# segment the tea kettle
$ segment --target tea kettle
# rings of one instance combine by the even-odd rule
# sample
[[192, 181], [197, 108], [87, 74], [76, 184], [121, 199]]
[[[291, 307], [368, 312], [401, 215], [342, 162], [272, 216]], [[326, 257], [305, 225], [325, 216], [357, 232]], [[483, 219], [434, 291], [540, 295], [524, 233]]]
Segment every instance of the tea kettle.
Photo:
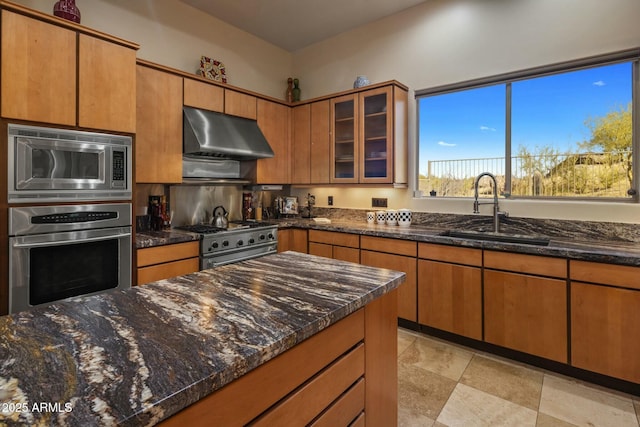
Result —
[[214, 222], [213, 223], [214, 226], [220, 228], [228, 228], [228, 213], [224, 207], [220, 205], [214, 208], [213, 211]]

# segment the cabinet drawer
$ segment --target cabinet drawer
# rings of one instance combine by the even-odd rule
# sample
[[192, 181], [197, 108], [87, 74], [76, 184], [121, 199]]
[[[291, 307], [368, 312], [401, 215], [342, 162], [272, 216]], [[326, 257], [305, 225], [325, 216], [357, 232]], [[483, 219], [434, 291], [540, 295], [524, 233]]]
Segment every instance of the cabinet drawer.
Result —
[[366, 236], [361, 236], [360, 241], [360, 245], [361, 249], [365, 249], [399, 255], [415, 257], [417, 256], [417, 242], [395, 239]]
[[564, 259], [541, 256], [492, 251], [485, 251], [484, 256], [484, 267], [489, 268], [531, 274], [561, 278], [567, 278], [567, 261]]
[[140, 285], [160, 280], [183, 275], [198, 271], [199, 271], [199, 257], [186, 259], [159, 264], [146, 267], [138, 268], [137, 273], [137, 284]]
[[365, 402], [365, 379], [363, 377], [345, 393], [322, 414], [315, 422], [311, 424], [311, 427], [323, 427], [346, 426], [356, 419], [364, 410]]
[[[364, 375], [365, 364], [364, 359], [364, 343], [359, 346], [332, 364], [272, 409], [260, 417], [252, 425], [257, 427], [264, 426], [283, 426], [306, 425], [322, 412]], [[364, 393], [362, 393], [363, 403], [355, 415], [364, 408]]]
[[335, 232], [316, 230], [309, 230], [309, 242], [315, 242], [329, 244], [338, 246], [342, 246], [355, 248], [359, 248], [359, 235], [354, 234]]
[[601, 263], [570, 260], [570, 276], [572, 280], [576, 280], [594, 283], [604, 284], [640, 290], [640, 267], [615, 265]]
[[312, 255], [320, 256], [328, 258], [333, 258], [333, 247], [330, 245], [321, 243], [309, 242], [308, 247], [308, 253]]
[[199, 242], [195, 241], [192, 242], [180, 243], [149, 248], [137, 249], [137, 267], [142, 267], [179, 260], [199, 256]]
[[355, 248], [346, 247], [338, 246], [334, 246], [332, 251], [334, 259], [339, 260], [346, 261], [354, 263], [360, 263], [360, 250]]
[[424, 243], [419, 243], [418, 248], [418, 256], [421, 258], [454, 263], [475, 266], [482, 266], [482, 249], [465, 248], [443, 245]]

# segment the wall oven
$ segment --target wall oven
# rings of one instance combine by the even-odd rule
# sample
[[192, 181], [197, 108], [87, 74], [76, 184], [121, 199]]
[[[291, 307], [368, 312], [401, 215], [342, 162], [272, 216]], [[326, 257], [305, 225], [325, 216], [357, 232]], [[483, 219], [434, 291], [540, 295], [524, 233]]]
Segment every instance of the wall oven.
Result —
[[131, 137], [126, 136], [21, 125], [8, 124], [8, 203], [107, 200], [130, 200], [132, 192], [131, 167]]
[[131, 285], [132, 244], [131, 229], [131, 203], [115, 203], [111, 204], [95, 204], [27, 207], [14, 207], [9, 209], [9, 314], [68, 298], [95, 294], [114, 289], [128, 289]]

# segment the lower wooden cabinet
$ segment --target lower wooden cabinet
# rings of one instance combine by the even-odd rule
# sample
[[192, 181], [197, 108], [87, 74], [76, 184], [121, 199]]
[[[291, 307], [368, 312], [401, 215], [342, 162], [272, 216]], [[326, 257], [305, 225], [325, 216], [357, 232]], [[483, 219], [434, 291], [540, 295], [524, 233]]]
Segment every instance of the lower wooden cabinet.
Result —
[[137, 255], [137, 285], [141, 285], [146, 283], [191, 273], [199, 270], [199, 241], [188, 242], [147, 248], [138, 249], [136, 253]]
[[360, 264], [406, 272], [406, 280], [398, 289], [398, 317], [414, 322], [418, 322], [417, 313], [417, 263], [416, 259], [417, 251], [417, 242], [368, 236], [361, 236]]
[[299, 229], [278, 229], [278, 252], [282, 252], [290, 250], [308, 254], [308, 245], [307, 230]]
[[[640, 292], [638, 282], [640, 268], [636, 267], [611, 265], [596, 263], [571, 261], [571, 365], [591, 371], [632, 382], [640, 383], [640, 332]], [[595, 282], [604, 282], [607, 286], [572, 280], [578, 278]]]
[[355, 234], [318, 230], [309, 230], [308, 237], [309, 244], [308, 245], [309, 254], [347, 261], [349, 262], [360, 263], [360, 236]]
[[567, 289], [566, 280], [555, 279], [489, 270], [484, 271], [484, 311], [485, 341], [494, 344], [567, 364]]
[[481, 272], [482, 258], [482, 250], [424, 243], [420, 243], [418, 247], [419, 254], [418, 267], [418, 323], [478, 340], [482, 340], [482, 276]]
[[482, 277], [481, 268], [427, 260], [418, 260], [419, 288], [418, 292], [419, 314], [419, 323], [432, 327], [482, 341]]

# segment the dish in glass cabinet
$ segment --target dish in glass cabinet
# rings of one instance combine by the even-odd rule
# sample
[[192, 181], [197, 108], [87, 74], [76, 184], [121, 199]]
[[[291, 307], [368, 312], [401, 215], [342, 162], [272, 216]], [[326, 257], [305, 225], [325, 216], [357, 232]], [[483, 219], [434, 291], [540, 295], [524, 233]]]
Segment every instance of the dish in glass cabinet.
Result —
[[214, 59], [202, 55], [200, 63], [200, 67], [197, 72], [197, 74], [214, 81], [225, 83], [227, 83], [226, 69], [223, 63]]

